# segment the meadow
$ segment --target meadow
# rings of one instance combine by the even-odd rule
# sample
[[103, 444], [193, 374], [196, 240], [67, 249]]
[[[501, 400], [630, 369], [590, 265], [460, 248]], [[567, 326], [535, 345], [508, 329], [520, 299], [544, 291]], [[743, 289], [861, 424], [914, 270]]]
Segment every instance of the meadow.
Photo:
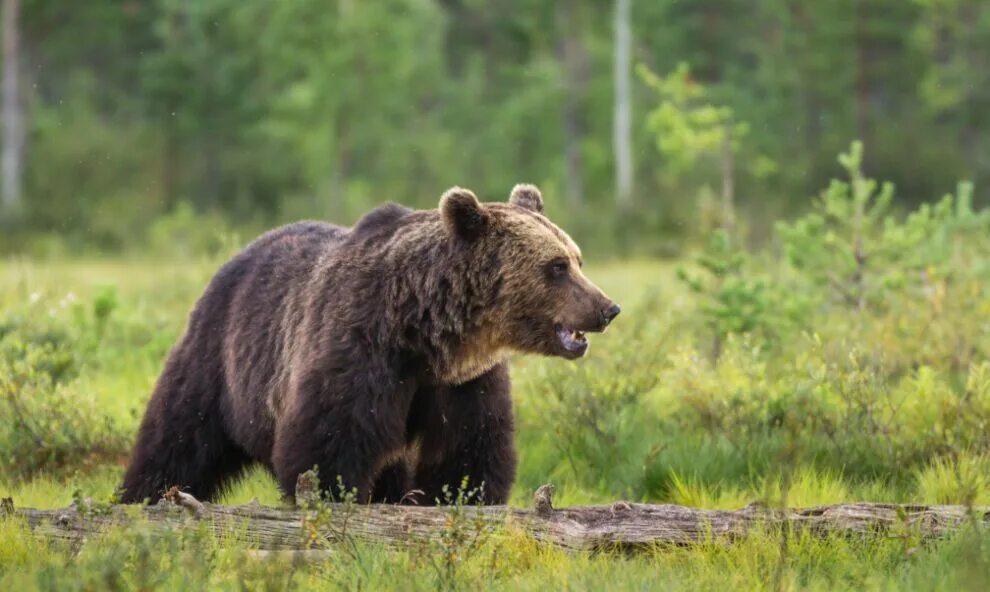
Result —
[[[623, 315], [605, 335], [594, 335], [589, 356], [576, 362], [520, 356], [513, 360], [520, 466], [511, 504], [526, 507], [539, 484], [554, 483], [557, 505], [633, 500], [711, 508], [737, 508], [756, 501], [773, 506], [806, 506], [852, 501], [989, 505], [990, 491], [990, 214], [971, 209], [969, 188], [911, 212], [891, 212], [882, 187], [860, 176], [851, 162], [851, 181], [833, 183], [806, 217], [777, 225], [771, 246], [750, 252], [723, 229], [715, 229], [706, 248], [677, 260], [596, 261], [586, 273], [625, 307]], [[653, 589], [990, 590], [990, 534], [979, 520], [946, 540], [923, 543], [909, 536], [823, 537], [805, 533], [758, 532], [730, 544], [715, 540], [685, 548], [660, 547], [640, 554], [567, 554], [509, 534], [467, 544], [446, 538], [433, 545], [391, 550], [363, 544], [341, 548], [333, 561], [308, 566], [244, 560], [244, 551], [195, 529], [154, 537], [139, 525], [90, 541], [79, 550], [45, 546], [15, 520], [0, 521], [0, 590], [318, 589]], [[180, 260], [164, 258], [38, 261], [10, 257], [0, 266], [0, 497], [12, 497], [18, 507], [58, 508], [82, 497], [108, 501], [118, 485], [136, 427], [165, 356], [183, 329], [186, 314], [212, 273], [229, 252]], [[261, 470], [252, 471], [223, 501], [281, 503], [273, 480]]]

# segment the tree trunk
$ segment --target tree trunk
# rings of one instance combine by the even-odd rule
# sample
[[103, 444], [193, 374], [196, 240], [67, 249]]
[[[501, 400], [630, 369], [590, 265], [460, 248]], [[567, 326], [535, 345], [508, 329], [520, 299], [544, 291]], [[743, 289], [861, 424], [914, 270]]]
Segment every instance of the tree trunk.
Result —
[[872, 57], [866, 22], [868, 18], [865, 0], [856, 0], [854, 8], [855, 29], [854, 34], [854, 43], [856, 56], [855, 93], [855, 122], [857, 139], [863, 142], [868, 148], [871, 144], [870, 127], [870, 100], [871, 90], [869, 68]]
[[647, 549], [659, 545], [727, 544], [749, 533], [790, 527], [819, 535], [870, 536], [937, 538], [970, 524], [990, 524], [990, 508], [856, 503], [785, 510], [754, 504], [733, 511], [696, 509], [667, 504], [657, 505], [617, 502], [612, 504], [553, 509], [548, 485], [537, 491], [534, 510], [497, 506], [425, 507], [386, 505], [327, 504], [323, 519], [314, 522], [316, 513], [292, 509], [267, 507], [254, 503], [232, 507], [202, 503], [174, 489], [156, 506], [71, 507], [53, 510], [15, 509], [9, 497], [0, 504], [0, 519], [7, 515], [23, 520], [41, 539], [79, 544], [114, 526], [131, 525], [142, 519], [150, 529], [160, 531], [204, 522], [228, 540], [262, 550], [303, 550], [311, 547], [310, 533], [318, 533], [319, 544], [347, 541], [364, 541], [400, 548], [411, 543], [434, 540], [457, 520], [463, 520], [462, 526], [495, 536], [514, 531], [565, 550], [580, 551]]
[[19, 80], [20, 52], [19, 28], [20, 20], [20, 0], [3, 0], [3, 64], [2, 103], [3, 136], [2, 157], [2, 206], [5, 211], [12, 212], [20, 208], [22, 197], [22, 184], [24, 157], [25, 127]]
[[580, 16], [577, 12], [579, 8], [573, 0], [558, 3], [557, 16], [560, 37], [558, 51], [564, 74], [564, 97], [562, 113], [562, 124], [564, 133], [566, 172], [566, 187], [568, 198], [572, 204], [580, 204], [584, 202], [583, 163], [581, 152], [581, 142], [583, 134], [583, 124], [581, 116], [581, 105], [586, 79], [586, 55], [583, 43]]
[[615, 9], [614, 70], [614, 108], [613, 137], [616, 173], [616, 195], [619, 208], [624, 212], [630, 210], [633, 185], [633, 170], [631, 136], [631, 88], [630, 78], [632, 37], [630, 20], [631, 0], [617, 0]]
[[722, 183], [721, 195], [722, 201], [722, 225], [730, 242], [735, 240], [735, 208], [734, 204], [735, 170], [734, 150], [732, 144], [732, 137], [733, 125], [731, 119], [724, 124], [723, 136], [721, 145], [720, 164]]

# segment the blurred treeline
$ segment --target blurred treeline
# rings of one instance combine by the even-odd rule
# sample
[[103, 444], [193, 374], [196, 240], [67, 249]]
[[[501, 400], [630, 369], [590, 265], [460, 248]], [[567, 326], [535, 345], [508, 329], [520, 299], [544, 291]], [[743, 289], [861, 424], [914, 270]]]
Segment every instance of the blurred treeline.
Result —
[[[18, 46], [11, 62], [18, 64], [18, 109], [24, 125], [22, 188], [19, 201], [7, 196], [0, 250], [49, 254], [164, 248], [182, 240], [207, 249], [227, 231], [252, 232], [292, 218], [315, 217], [350, 223], [363, 211], [386, 200], [433, 208], [442, 190], [453, 184], [467, 185], [487, 200], [503, 199], [516, 181], [537, 182], [552, 201], [551, 214], [582, 240], [599, 248], [669, 253], [696, 237], [706, 198], [724, 192], [726, 154], [708, 156], [689, 140], [663, 144], [680, 127], [656, 115], [668, 97], [653, 83], [687, 64], [680, 81], [701, 90], [691, 99], [731, 120], [731, 184], [740, 218], [756, 237], [772, 218], [805, 209], [811, 196], [839, 171], [834, 156], [858, 137], [867, 145], [866, 170], [897, 185], [895, 203], [911, 206], [953, 190], [958, 179], [974, 180], [978, 204], [990, 172], [990, 4], [982, 0], [631, 0], [630, 96], [616, 90], [617, 6], [605, 0], [291, 0], [4, 0], [5, 8], [18, 4]], [[617, 100], [631, 105], [632, 190], [627, 208], [617, 206], [614, 125]], [[676, 151], [699, 152], [684, 160]]]

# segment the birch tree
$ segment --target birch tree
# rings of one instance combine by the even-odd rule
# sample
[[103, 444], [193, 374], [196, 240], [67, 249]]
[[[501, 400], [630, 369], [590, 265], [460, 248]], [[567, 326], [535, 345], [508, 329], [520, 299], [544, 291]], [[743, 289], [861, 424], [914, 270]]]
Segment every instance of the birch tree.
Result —
[[2, 163], [2, 209], [8, 212], [12, 212], [20, 207], [22, 188], [24, 137], [24, 117], [20, 96], [19, 80], [20, 42], [19, 38], [20, 0], [4, 0], [2, 13], [3, 43], [2, 119], [3, 127], [2, 155], [0, 159]]
[[632, 36], [630, 22], [631, 0], [617, 0], [615, 12], [614, 55], [614, 105], [613, 138], [615, 159], [616, 191], [617, 202], [621, 210], [629, 210], [633, 186], [633, 167], [631, 141], [631, 96], [630, 69]]

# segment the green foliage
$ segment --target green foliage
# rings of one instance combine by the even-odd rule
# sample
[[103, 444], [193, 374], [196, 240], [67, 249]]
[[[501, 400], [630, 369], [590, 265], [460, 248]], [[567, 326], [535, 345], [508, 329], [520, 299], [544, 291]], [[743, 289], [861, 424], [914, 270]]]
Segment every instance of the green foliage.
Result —
[[459, 570], [465, 559], [480, 552], [491, 534], [490, 529], [480, 513], [465, 511], [472, 505], [480, 506], [483, 494], [483, 485], [469, 489], [469, 480], [465, 477], [455, 489], [447, 485], [442, 486], [443, 499], [438, 501], [448, 506], [445, 528], [437, 539], [429, 542], [426, 548], [421, 551], [423, 557], [429, 558], [436, 575], [437, 588], [443, 590], [459, 589]]
[[155, 219], [148, 229], [148, 248], [151, 253], [171, 259], [185, 259], [198, 256], [214, 257], [231, 250], [230, 245], [237, 242], [235, 234], [230, 230], [229, 225], [223, 217], [216, 214], [205, 215], [197, 213], [188, 202], [180, 202], [172, 212]]
[[799, 273], [793, 288], [800, 293], [816, 291], [824, 296], [824, 302], [837, 302], [861, 313], [864, 309], [889, 310], [894, 300], [901, 298], [915, 299], [946, 288], [940, 281], [951, 274], [954, 281], [960, 282], [986, 276], [985, 267], [960, 264], [960, 258], [981, 260], [990, 250], [990, 243], [982, 233], [990, 221], [986, 213], [974, 213], [971, 207], [972, 184], [961, 183], [955, 196], [949, 195], [933, 205], [924, 204], [900, 219], [892, 212], [893, 186], [889, 183], [880, 184], [862, 174], [863, 148], [857, 141], [839, 160], [849, 177], [849, 182], [834, 180], [815, 203], [812, 212], [793, 222], [779, 222], [777, 227], [787, 258]]
[[[775, 467], [813, 467], [849, 484], [895, 484], [901, 492], [948, 458], [984, 455], [990, 446], [982, 426], [990, 423], [990, 392], [984, 387], [990, 340], [973, 312], [990, 310], [983, 290], [990, 247], [986, 212], [973, 212], [966, 183], [957, 194], [898, 218], [890, 209], [886, 192], [860, 173], [861, 150], [856, 147], [842, 159], [854, 181], [832, 183], [815, 211], [792, 225], [779, 224], [786, 260], [753, 256], [731, 245], [722, 229], [694, 264], [694, 271], [676, 268], [691, 302], [661, 329], [657, 327], [658, 302], [649, 300], [630, 314], [638, 320], [600, 360], [596, 355], [577, 369], [548, 368], [525, 387], [538, 395], [521, 401], [523, 415], [535, 431], [542, 418], [554, 418], [553, 436], [524, 440], [542, 456], [557, 450], [558, 464], [534, 463], [526, 469], [560, 484], [562, 494], [584, 502], [588, 491], [617, 492], [634, 497], [674, 496], [691, 500], [686, 483], [708, 490], [703, 499], [760, 497]], [[715, 364], [705, 363], [696, 348], [712, 340]], [[963, 481], [943, 481], [946, 491], [972, 491]], [[844, 281], [833, 293], [829, 279], [835, 277]], [[925, 496], [941, 486], [924, 485]], [[630, 459], [628, 465], [609, 462], [616, 458]], [[863, 255], [858, 277], [856, 252]], [[568, 482], [579, 490], [569, 495]], [[858, 298], [841, 298], [847, 291]]]
[[878, 304], [883, 301], [883, 288], [897, 282], [910, 268], [909, 254], [925, 239], [932, 219], [926, 208], [903, 224], [896, 223], [889, 217], [894, 191], [893, 185], [886, 182], [880, 187], [875, 180], [867, 178], [862, 174], [863, 144], [855, 141], [847, 154], [840, 155], [839, 161], [849, 176], [850, 182], [834, 180], [822, 194], [811, 213], [792, 223], [779, 223], [778, 228], [789, 260], [807, 277], [818, 284], [821, 289], [832, 290], [850, 307], [862, 310], [869, 303]]
[[647, 86], [657, 93], [661, 101], [646, 117], [646, 128], [654, 136], [657, 149], [674, 170], [680, 172], [689, 170], [697, 165], [698, 161], [705, 158], [717, 158], [722, 154], [728, 141], [733, 151], [738, 150], [739, 145], [749, 131], [748, 124], [737, 122], [731, 107], [712, 105], [709, 90], [692, 76], [688, 64], [682, 63], [673, 72], [664, 77], [658, 76], [641, 64], [637, 70], [641, 78]]
[[57, 257], [102, 252], [211, 253], [220, 232], [198, 234], [203, 227], [236, 229], [244, 234], [301, 217], [347, 222], [385, 200], [433, 208], [442, 189], [459, 182], [488, 199], [500, 199], [519, 180], [539, 183], [553, 203], [548, 209], [596, 256], [625, 246], [637, 252], [676, 254], [710, 229], [695, 207], [719, 174], [713, 162], [732, 152], [739, 227], [754, 227], [753, 237], [770, 236], [765, 224], [781, 212], [803, 211], [804, 197], [835, 173], [833, 154], [858, 136], [872, 148], [868, 170], [900, 187], [894, 206], [911, 208], [964, 176], [983, 188], [990, 179], [987, 57], [990, 7], [976, 0], [864, 0], [860, 11], [843, 2], [806, 3], [798, 8], [787, 2], [634, 2], [632, 25], [640, 74], [632, 96], [636, 212], [621, 219], [614, 204], [612, 3], [573, 0], [554, 5], [528, 0], [450, 2], [407, 0], [384, 1], [158, 0], [135, 3], [95, 0], [58, 7], [50, 1], [24, 0], [21, 30], [27, 130], [24, 215], [0, 235], [0, 251]]
[[683, 267], [677, 268], [677, 275], [700, 300], [699, 309], [705, 323], [713, 333], [712, 358], [718, 360], [723, 342], [729, 334], [745, 334], [760, 330], [767, 337], [770, 333], [771, 318], [770, 303], [763, 281], [751, 277], [744, 268], [747, 262], [747, 255], [743, 251], [733, 248], [727, 231], [723, 229], [713, 231], [706, 251], [696, 259], [699, 275], [692, 275]]
[[100, 343], [100, 337], [115, 306], [115, 292], [105, 287], [94, 299], [89, 309], [70, 295], [60, 301], [56, 307], [45, 311], [40, 300], [18, 310], [8, 311], [0, 320], [0, 448], [5, 452], [0, 459], [0, 468], [12, 474], [30, 475], [39, 471], [90, 465], [123, 452], [126, 441], [108, 415], [100, 412], [93, 397], [88, 395], [75, 380], [84, 361]]

